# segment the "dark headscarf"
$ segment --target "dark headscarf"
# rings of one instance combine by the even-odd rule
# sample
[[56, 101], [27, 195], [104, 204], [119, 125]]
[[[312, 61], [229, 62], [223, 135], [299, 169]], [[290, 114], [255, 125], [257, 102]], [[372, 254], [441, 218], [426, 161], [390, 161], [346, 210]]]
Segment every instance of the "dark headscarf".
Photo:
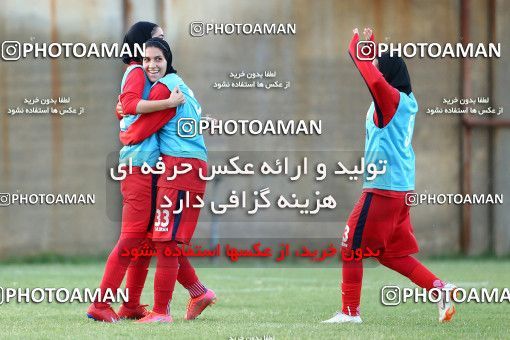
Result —
[[123, 43], [128, 45], [132, 56], [126, 55], [123, 56], [122, 59], [125, 64], [128, 64], [133, 61], [141, 62], [141, 56], [135, 56], [135, 45], [141, 46], [148, 40], [152, 38], [152, 33], [158, 25], [150, 22], [140, 21], [131, 26], [131, 27], [124, 37]]
[[412, 92], [411, 83], [410, 79], [406, 65], [404, 61], [401, 57], [392, 56], [387, 52], [381, 55], [378, 59], [378, 67], [380, 71], [383, 75], [387, 82], [398, 90], [398, 91], [406, 93], [408, 95]]
[[177, 73], [177, 72], [172, 66], [172, 53], [169, 44], [164, 40], [160, 38], [152, 38], [145, 42], [145, 48], [151, 47], [155, 47], [158, 48], [162, 51], [165, 58], [167, 62], [167, 67], [165, 75], [172, 73]]

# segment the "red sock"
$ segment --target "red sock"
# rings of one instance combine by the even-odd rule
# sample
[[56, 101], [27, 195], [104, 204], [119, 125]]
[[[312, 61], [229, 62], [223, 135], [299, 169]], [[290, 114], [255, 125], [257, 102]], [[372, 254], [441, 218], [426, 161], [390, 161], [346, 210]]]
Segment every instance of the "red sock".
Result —
[[[101, 295], [102, 297], [106, 290], [111, 289], [114, 294], [120, 286], [124, 278], [127, 269], [131, 261], [131, 257], [122, 255], [125, 249], [131, 249], [140, 245], [143, 239], [138, 237], [129, 238], [125, 238], [121, 237], [107, 259], [104, 274], [100, 285]], [[104, 301], [93, 302], [97, 308], [105, 308], [109, 306], [109, 302]]]
[[180, 284], [189, 291], [190, 296], [193, 298], [197, 297], [203, 294], [207, 291], [206, 287], [200, 282], [193, 267], [190, 262], [188, 258], [184, 256], [180, 256], [178, 259], [179, 263], [179, 267], [177, 279]]
[[363, 266], [362, 261], [343, 261], [342, 272], [342, 281], [341, 285], [342, 295], [342, 313], [352, 316], [356, 316], [360, 314], [360, 303], [362, 283], [363, 273]]
[[178, 268], [178, 258], [174, 256], [166, 256], [165, 251], [166, 247], [172, 248], [174, 251], [178, 244], [174, 241], [168, 241], [164, 242], [154, 242], [158, 253], [157, 258], [157, 262], [154, 283], [154, 304], [153, 311], [157, 313], [170, 315], [170, 303], [177, 278]]
[[132, 260], [128, 268], [127, 272], [126, 287], [129, 293], [129, 301], [125, 303], [125, 306], [129, 308], [136, 308], [141, 304], [140, 299], [144, 286], [149, 269], [150, 264], [152, 257], [148, 256], [143, 256], [136, 259]]
[[394, 270], [407, 277], [418, 286], [429, 290], [433, 288], [438, 288], [443, 286], [444, 282], [442, 281], [434, 274], [415, 258], [411, 256], [404, 256], [406, 257], [391, 258], [379, 259], [379, 262], [390, 269]]

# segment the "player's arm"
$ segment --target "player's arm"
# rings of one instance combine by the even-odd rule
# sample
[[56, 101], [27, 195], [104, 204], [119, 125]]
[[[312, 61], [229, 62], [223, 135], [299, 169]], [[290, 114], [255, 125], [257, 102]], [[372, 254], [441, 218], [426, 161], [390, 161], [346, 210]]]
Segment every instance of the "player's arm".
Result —
[[172, 96], [152, 101], [142, 99], [146, 79], [143, 70], [140, 68], [134, 68], [128, 75], [121, 94], [119, 97], [120, 106], [117, 104], [116, 112], [118, 116], [150, 113], [176, 107], [184, 102], [184, 97], [180, 91], [173, 94]]
[[[139, 143], [153, 134], [163, 127], [163, 126], [175, 116], [177, 108], [173, 107], [144, 115], [140, 117], [128, 127], [127, 131], [121, 131], [119, 135], [121, 142], [125, 145], [130, 145]], [[165, 85], [158, 83], [151, 90], [149, 97], [149, 101], [154, 100], [159, 100], [163, 98], [167, 98], [172, 94]], [[172, 92], [176, 92], [179, 88], [175, 88]]]
[[[356, 56], [361, 55], [361, 46], [358, 46], [359, 38], [359, 34], [357, 29], [354, 29], [354, 34], [349, 46], [349, 53], [354, 63], [364, 80], [372, 96], [375, 105], [374, 120], [377, 126], [381, 128], [387, 125], [395, 113], [399, 103], [400, 97], [399, 91], [390, 85], [385, 79], [381, 72], [373, 65], [371, 60], [361, 60]], [[365, 29], [365, 37], [374, 42], [374, 37], [371, 30]]]

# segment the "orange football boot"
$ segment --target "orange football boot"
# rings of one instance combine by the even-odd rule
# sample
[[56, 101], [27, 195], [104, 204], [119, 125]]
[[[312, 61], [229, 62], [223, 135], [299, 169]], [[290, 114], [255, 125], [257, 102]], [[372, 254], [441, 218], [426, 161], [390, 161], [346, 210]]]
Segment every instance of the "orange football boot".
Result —
[[157, 313], [153, 311], [150, 311], [146, 316], [134, 322], [141, 323], [169, 323], [173, 322], [171, 315]]
[[142, 318], [146, 316], [150, 312], [145, 308], [149, 305], [138, 305], [138, 306], [134, 308], [130, 308], [122, 304], [117, 314], [118, 314], [119, 318], [124, 319], [133, 319], [137, 320]]
[[203, 311], [207, 307], [212, 305], [217, 302], [217, 298], [213, 290], [208, 289], [205, 293], [198, 297], [194, 298], [190, 298], [188, 303], [186, 312], [185, 317], [186, 320], [192, 320], [199, 316]]
[[104, 308], [97, 308], [93, 303], [88, 307], [87, 312], [87, 316], [92, 319], [96, 321], [109, 322], [111, 323], [119, 321], [119, 317], [116, 312], [115, 312], [111, 306]]

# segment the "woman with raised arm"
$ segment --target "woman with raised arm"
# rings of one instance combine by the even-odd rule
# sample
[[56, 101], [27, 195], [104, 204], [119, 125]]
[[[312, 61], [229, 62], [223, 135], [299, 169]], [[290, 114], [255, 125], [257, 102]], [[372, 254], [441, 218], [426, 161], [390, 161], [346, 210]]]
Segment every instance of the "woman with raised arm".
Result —
[[[366, 115], [365, 162], [385, 166], [387, 170], [372, 180], [364, 178], [363, 189], [360, 199], [355, 205], [349, 217], [342, 236], [342, 307], [340, 312], [324, 323], [361, 323], [360, 312], [360, 302], [363, 272], [363, 262], [364, 254], [375, 257], [383, 265], [402, 274], [419, 286], [428, 290], [436, 288], [441, 290], [441, 300], [438, 304], [440, 322], [450, 321], [455, 312], [450, 295], [455, 287], [441, 280], [411, 255], [419, 251], [410, 218], [410, 207], [406, 203], [406, 198], [415, 188], [415, 155], [411, 144], [418, 105], [411, 88], [411, 83], [405, 62], [402, 58], [387, 53], [377, 56], [377, 51], [371, 51], [375, 57], [372, 62], [368, 59], [356, 28], [349, 47], [349, 54], [364, 80], [373, 99]], [[366, 27], [363, 34], [370, 45], [375, 46], [372, 30]], [[363, 255], [353, 259], [352, 253]]]

